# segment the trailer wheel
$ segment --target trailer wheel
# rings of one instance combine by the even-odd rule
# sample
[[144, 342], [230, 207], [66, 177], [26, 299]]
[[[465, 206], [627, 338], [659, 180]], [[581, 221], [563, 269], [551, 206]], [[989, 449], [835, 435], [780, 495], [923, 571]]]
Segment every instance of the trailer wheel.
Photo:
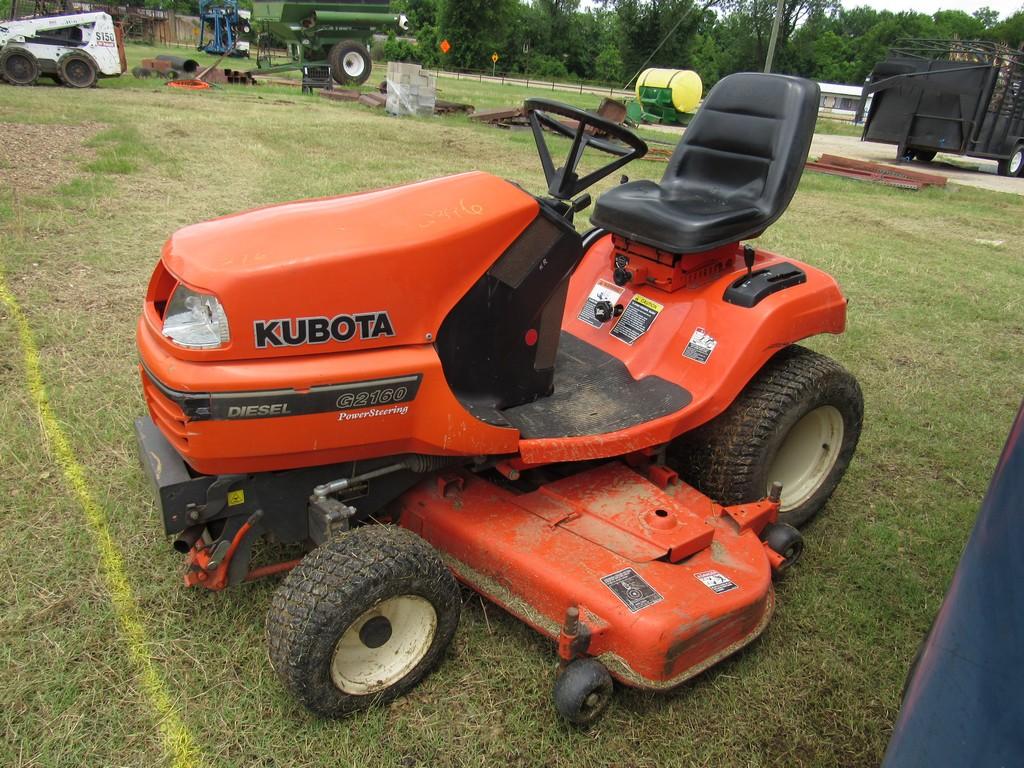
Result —
[[597, 660], [592, 658], [572, 660], [564, 669], [556, 681], [553, 693], [555, 706], [560, 715], [573, 724], [586, 727], [596, 722], [603, 715], [611, 701], [613, 690], [613, 681], [606, 667]]
[[67, 55], [61, 59], [58, 66], [61, 79], [67, 87], [80, 88], [88, 88], [93, 86], [97, 79], [97, 69], [94, 61], [84, 53], [74, 52]]
[[711, 421], [674, 442], [670, 450], [671, 461], [682, 478], [718, 502], [727, 505], [751, 502], [765, 497], [772, 482], [783, 482], [779, 522], [798, 527], [818, 513], [836, 488], [852, 458], [861, 432], [863, 416], [863, 395], [854, 377], [835, 361], [794, 344], [780, 351], [757, 373], [727, 410]]
[[998, 161], [998, 173], [1003, 176], [1014, 177], [1024, 175], [1024, 143], [1016, 146], [1013, 152], [1008, 159]]
[[332, 71], [332, 75], [335, 81], [342, 85], [349, 84], [360, 85], [368, 80], [372, 70], [372, 62], [369, 52], [364, 45], [356, 41], [346, 40], [335, 44], [330, 50], [327, 57]]
[[34, 84], [40, 75], [40, 68], [36, 57], [29, 51], [15, 47], [11, 47], [0, 53], [0, 73], [6, 81], [13, 85], [28, 86]]
[[439, 663], [457, 628], [462, 604], [458, 586], [436, 551], [425, 541], [404, 529], [374, 524], [357, 529], [332, 540], [310, 553], [291, 571], [273, 597], [266, 624], [270, 661], [285, 687], [309, 709], [322, 716], [335, 717], [393, 700], [412, 688]]

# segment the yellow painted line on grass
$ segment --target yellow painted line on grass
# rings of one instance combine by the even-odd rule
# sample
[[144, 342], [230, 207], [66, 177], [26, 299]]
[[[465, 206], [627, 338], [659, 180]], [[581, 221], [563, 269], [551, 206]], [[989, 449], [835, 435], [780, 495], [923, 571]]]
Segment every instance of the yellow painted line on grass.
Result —
[[115, 612], [117, 621], [141, 680], [143, 689], [157, 717], [167, 758], [175, 768], [189, 768], [200, 764], [199, 753], [195, 740], [178, 714], [164, 681], [147, 649], [148, 641], [135, 598], [127, 577], [122, 556], [108, 526], [105, 514], [90, 490], [84, 468], [77, 459], [69, 440], [50, 407], [41, 372], [39, 352], [27, 320], [0, 271], [0, 300], [7, 305], [16, 326], [23, 350], [27, 385], [41, 418], [45, 435], [64, 474], [87, 518], [101, 561], [102, 568]]

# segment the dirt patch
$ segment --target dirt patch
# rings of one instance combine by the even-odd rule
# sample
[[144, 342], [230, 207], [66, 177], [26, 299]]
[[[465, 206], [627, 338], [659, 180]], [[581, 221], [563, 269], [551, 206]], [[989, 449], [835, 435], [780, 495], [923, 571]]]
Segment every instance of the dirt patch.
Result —
[[79, 163], [95, 158], [95, 151], [83, 144], [103, 127], [98, 122], [79, 125], [0, 123], [0, 134], [9, 137], [7, 141], [0, 142], [0, 184], [22, 196], [38, 194], [70, 180], [79, 173]]

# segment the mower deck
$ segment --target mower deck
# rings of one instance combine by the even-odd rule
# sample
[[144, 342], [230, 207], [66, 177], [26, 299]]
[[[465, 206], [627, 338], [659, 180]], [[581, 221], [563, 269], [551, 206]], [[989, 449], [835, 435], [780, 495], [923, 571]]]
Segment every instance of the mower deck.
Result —
[[[559, 641], [559, 653], [566, 662], [583, 654], [599, 658], [614, 676], [630, 685], [652, 689], [672, 688], [752, 641], [766, 626], [774, 607], [770, 560], [756, 532], [736, 519], [764, 522], [774, 512], [767, 501], [743, 509], [723, 508], [682, 482], [662, 490], [617, 460], [522, 493], [461, 471], [427, 480], [400, 498], [400, 524], [435, 545], [457, 577], [545, 635]], [[579, 629], [574, 635], [564, 622], [569, 608], [579, 609]]]

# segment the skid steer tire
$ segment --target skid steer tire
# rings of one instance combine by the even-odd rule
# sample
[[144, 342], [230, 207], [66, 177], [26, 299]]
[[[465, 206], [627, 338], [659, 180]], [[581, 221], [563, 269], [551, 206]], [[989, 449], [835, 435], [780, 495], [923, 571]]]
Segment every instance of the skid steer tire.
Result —
[[96, 84], [98, 74], [96, 65], [92, 58], [82, 52], [73, 52], [61, 58], [58, 67], [61, 81], [68, 87], [77, 88], [90, 88]]
[[372, 62], [370, 54], [366, 47], [357, 41], [346, 40], [335, 44], [329, 51], [327, 59], [330, 65], [333, 79], [341, 85], [361, 85], [368, 80], [372, 71]]
[[18, 86], [30, 86], [35, 84], [40, 74], [40, 67], [37, 59], [31, 52], [14, 46], [5, 48], [0, 55], [0, 76], [10, 84]]
[[439, 663], [457, 628], [461, 607], [459, 587], [435, 550], [415, 534], [394, 526], [372, 525], [359, 528], [329, 541], [309, 554], [291, 571], [273, 597], [266, 624], [270, 660], [283, 685], [310, 710], [322, 716], [336, 717], [390, 701], [410, 690]]
[[859, 439], [863, 418], [863, 397], [856, 379], [834, 360], [793, 344], [777, 353], [753, 378], [727, 410], [713, 420], [676, 440], [670, 448], [670, 462], [683, 479], [716, 501], [726, 505], [753, 502], [766, 496], [770, 485], [776, 481], [784, 482], [779, 522], [794, 526], [803, 525], [821, 510], [837, 486], [851, 460]]

